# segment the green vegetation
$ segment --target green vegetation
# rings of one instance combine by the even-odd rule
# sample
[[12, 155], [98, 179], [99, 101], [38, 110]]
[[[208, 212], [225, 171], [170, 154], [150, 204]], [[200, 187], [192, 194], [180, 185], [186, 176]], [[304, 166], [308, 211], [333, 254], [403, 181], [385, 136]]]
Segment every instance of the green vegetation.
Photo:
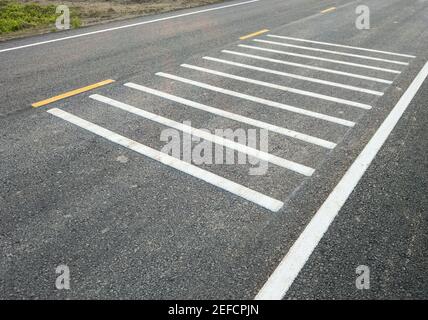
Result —
[[[55, 23], [56, 19], [60, 15], [55, 13], [56, 9], [56, 5], [42, 5], [35, 3], [19, 3], [15, 1], [5, 0], [0, 0], [0, 34], [3, 34], [28, 29], [52, 27]], [[72, 28], [76, 28], [81, 24], [80, 20], [74, 11], [70, 8], [70, 23]]]

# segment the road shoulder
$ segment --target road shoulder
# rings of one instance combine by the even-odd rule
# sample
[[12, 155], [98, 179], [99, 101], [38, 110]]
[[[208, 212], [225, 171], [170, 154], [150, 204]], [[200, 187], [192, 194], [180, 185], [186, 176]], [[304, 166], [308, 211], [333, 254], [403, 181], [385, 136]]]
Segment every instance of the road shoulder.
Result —
[[[428, 117], [426, 107], [428, 82], [426, 81], [384, 146], [337, 217], [287, 294], [286, 298], [293, 299], [427, 299], [428, 285], [424, 272], [426, 268], [427, 236], [427, 218], [425, 209], [427, 205], [427, 132], [425, 124]], [[360, 265], [367, 265], [370, 270], [370, 290], [357, 290], [355, 283], [357, 277], [356, 268]]]

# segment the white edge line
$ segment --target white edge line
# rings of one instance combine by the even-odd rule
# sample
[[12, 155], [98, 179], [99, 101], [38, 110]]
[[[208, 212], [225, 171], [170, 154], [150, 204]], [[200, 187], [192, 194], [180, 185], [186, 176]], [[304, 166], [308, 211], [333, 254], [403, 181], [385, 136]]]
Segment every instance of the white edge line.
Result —
[[207, 112], [239, 122], [271, 131], [282, 135], [329, 149], [333, 149], [336, 147], [336, 143], [295, 131], [254, 119], [250, 118], [206, 105], [180, 97], [161, 91], [153, 89], [134, 83], [126, 83], [123, 85], [131, 88], [150, 94], [194, 108], [200, 110]]
[[243, 2], [221, 6], [202, 10], [194, 11], [182, 14], [175, 15], [157, 19], [135, 23], [126, 25], [89, 32], [75, 35], [61, 38], [38, 42], [29, 44], [0, 50], [0, 53], [15, 50], [46, 44], [55, 42], [77, 38], [85, 36], [97, 34], [112, 31], [148, 24], [178, 18], [198, 14], [218, 10], [224, 9], [237, 6], [248, 4], [260, 1], [258, 0], [251, 0]]
[[412, 55], [396, 53], [392, 52], [378, 50], [365, 48], [338, 44], [325, 42], [316, 41], [304, 39], [291, 37], [281, 36], [270, 34], [269, 33], [268, 37], [278, 38], [292, 40], [303, 42], [326, 45], [329, 46], [333, 46], [345, 48], [353, 49], [370, 52], [379, 53], [410, 58], [416, 58], [416, 56]]
[[282, 208], [283, 202], [270, 197], [248, 188], [244, 186], [188, 163], [151, 148], [90, 122], [59, 109], [55, 108], [47, 111], [49, 113], [95, 134], [108, 140], [134, 151], [168, 166], [183, 172], [229, 192], [261, 206], [271, 211], [276, 212]]
[[428, 64], [427, 62], [414, 80], [368, 143], [314, 216], [270, 277], [255, 297], [256, 300], [278, 300], [283, 298], [327, 230], [377, 154], [389, 136], [428, 75]]
[[236, 142], [191, 126], [157, 115], [124, 103], [98, 94], [92, 94], [90, 98], [112, 106], [166, 126], [173, 128], [180, 131], [189, 133], [193, 135], [214, 143], [246, 154], [257, 158], [261, 160], [266, 161], [284, 168], [306, 176], [310, 176], [314, 173], [315, 169], [309, 167], [274, 155]]

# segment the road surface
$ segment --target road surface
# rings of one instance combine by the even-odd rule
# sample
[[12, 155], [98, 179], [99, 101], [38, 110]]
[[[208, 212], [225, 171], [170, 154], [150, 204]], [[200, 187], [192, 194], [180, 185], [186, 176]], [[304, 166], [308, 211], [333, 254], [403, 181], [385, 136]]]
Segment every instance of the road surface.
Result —
[[[256, 1], [236, 1], [0, 43], [0, 209], [0, 293], [0, 298], [53, 299], [244, 299], [347, 298], [352, 299], [427, 298], [427, 129], [427, 113], [428, 1], [370, 0], [366, 1], [300, 0], [264, 0]], [[192, 164], [162, 155], [161, 133], [172, 127], [179, 131], [209, 129], [206, 139], [213, 139], [214, 129], [270, 129], [268, 150], [258, 156], [271, 162], [265, 175], [249, 175], [251, 164]], [[35, 108], [31, 104], [108, 79], [115, 82]], [[57, 290], [55, 267], [64, 264], [70, 269], [70, 290]], [[364, 3], [370, 10], [370, 30], [356, 29], [356, 8]], [[370, 269], [370, 289], [356, 289], [356, 268], [362, 264]], [[239, 150], [240, 146], [223, 139], [222, 144]]]

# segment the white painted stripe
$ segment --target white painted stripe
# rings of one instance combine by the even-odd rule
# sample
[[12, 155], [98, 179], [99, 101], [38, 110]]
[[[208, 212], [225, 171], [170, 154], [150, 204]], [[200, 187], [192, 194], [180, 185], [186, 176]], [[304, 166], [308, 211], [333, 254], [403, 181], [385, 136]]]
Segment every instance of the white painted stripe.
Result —
[[259, 300], [268, 299], [282, 299], [305, 264], [321, 239], [360, 180], [404, 113], [428, 75], [428, 63], [426, 63], [404, 94], [351, 166], [306, 227], [279, 265], [259, 292], [255, 298]]
[[286, 136], [297, 139], [302, 141], [320, 146], [325, 148], [332, 149], [336, 147], [335, 143], [315, 137], [305, 134], [284, 128], [264, 122], [226, 111], [221, 109], [215, 108], [196, 102], [173, 95], [157, 90], [153, 89], [133, 83], [127, 83], [124, 85], [132, 88], [163, 98], [203, 111], [207, 112], [233, 120], [264, 129]]
[[112, 142], [120, 145], [166, 165], [195, 177], [224, 190], [241, 197], [274, 212], [278, 211], [284, 206], [282, 202], [241, 185], [193, 165], [146, 146], [109, 130], [59, 109], [55, 108], [47, 111], [51, 114], [91, 132]]
[[237, 151], [255, 157], [259, 159], [279, 166], [306, 176], [311, 176], [315, 170], [314, 169], [301, 164], [278, 157], [273, 155], [224, 138], [199, 129], [194, 128], [188, 125], [177, 122], [132, 106], [107, 97], [97, 94], [89, 96], [93, 99], [107, 104], [158, 123], [201, 138]]
[[359, 92], [380, 96], [383, 96], [383, 92], [372, 90], [345, 84], [323, 80], [315, 78], [303, 76], [295, 74], [283, 72], [275, 70], [264, 68], [246, 64], [239, 63], [227, 60], [210, 57], [205, 56], [203, 59], [244, 68], [257, 71], [273, 74], [305, 81], [326, 85]]
[[210, 69], [195, 66], [186, 64], [182, 64], [181, 66], [187, 68], [207, 73], [216, 75], [227, 78], [249, 83], [280, 90], [293, 93], [307, 96], [319, 99], [360, 108], [367, 110], [373, 108], [369, 105], [361, 103], [339, 98], [334, 97], [294, 88], [278, 85], [271, 83], [266, 82], [248, 78], [234, 75], [217, 71]]
[[270, 34], [269, 37], [279, 38], [283, 39], [292, 40], [303, 42], [311, 43], [337, 47], [353, 49], [370, 52], [377, 53], [382, 53], [382, 54], [398, 56], [410, 58], [416, 58], [416, 56], [412, 55], [395, 53], [386, 51], [382, 51], [378, 50], [359, 47], [344, 45], [337, 44], [325, 42], [321, 42], [317, 41], [303, 39], [290, 37], [283, 36], [273, 35]]
[[274, 59], [266, 57], [239, 52], [227, 50], [222, 50], [222, 52], [239, 56], [247, 57], [263, 61], [273, 62], [274, 63], [288, 65], [296, 67], [309, 69], [312, 70], [320, 71], [333, 74], [341, 75], [354, 78], [372, 81], [387, 84], [391, 84], [394, 82], [389, 80], [373, 77], [366, 76], [358, 74], [345, 72], [332, 69], [318, 67], [309, 65], [290, 62], [282, 60]]
[[43, 41], [15, 47], [3, 49], [0, 50], [0, 53], [15, 50], [47, 44], [61, 41], [68, 40], [91, 35], [113, 31], [128, 28], [139, 26], [152, 23], [184, 17], [212, 11], [224, 9], [244, 5], [249, 4], [254, 2], [258, 2], [260, 0], [251, 0], [238, 3], [227, 5], [220, 6], [208, 9], [199, 10], [181, 14], [174, 15], [162, 18], [145, 21], [121, 26], [117, 27], [108, 28], [100, 30], [78, 34], [76, 35], [59, 38], [45, 41]]
[[238, 45], [241, 47], [249, 48], [251, 49], [264, 51], [274, 53], [297, 57], [315, 60], [329, 62], [344, 65], [374, 70], [397, 74], [400, 74], [401, 72], [397, 70], [390, 69], [377, 67], [366, 65], [348, 62], [343, 61], [339, 60], [323, 58], [315, 56], [299, 54], [285, 51], [271, 49], [254, 46], [244, 45]]
[[[394, 60], [385, 59], [362, 55], [352, 54], [344, 52], [329, 50], [311, 47], [294, 45], [292, 44], [279, 42], [275, 42], [269, 41], [268, 43], [277, 45], [282, 46], [294, 48], [306, 50], [318, 52], [328, 53], [333, 54], [345, 56], [358, 58], [370, 60], [390, 63], [395, 64], [408, 66], [409, 64], [410, 63]], [[265, 42], [261, 40], [257, 42]]]
[[251, 101], [273, 107], [292, 112], [334, 123], [350, 127], [354, 127], [355, 123], [351, 121], [315, 112], [304, 109], [299, 108], [268, 100], [244, 94], [214, 86], [184, 78], [172, 75], [167, 73], [160, 72], [155, 74], [160, 76], [185, 83], [217, 92], [228, 95]]

